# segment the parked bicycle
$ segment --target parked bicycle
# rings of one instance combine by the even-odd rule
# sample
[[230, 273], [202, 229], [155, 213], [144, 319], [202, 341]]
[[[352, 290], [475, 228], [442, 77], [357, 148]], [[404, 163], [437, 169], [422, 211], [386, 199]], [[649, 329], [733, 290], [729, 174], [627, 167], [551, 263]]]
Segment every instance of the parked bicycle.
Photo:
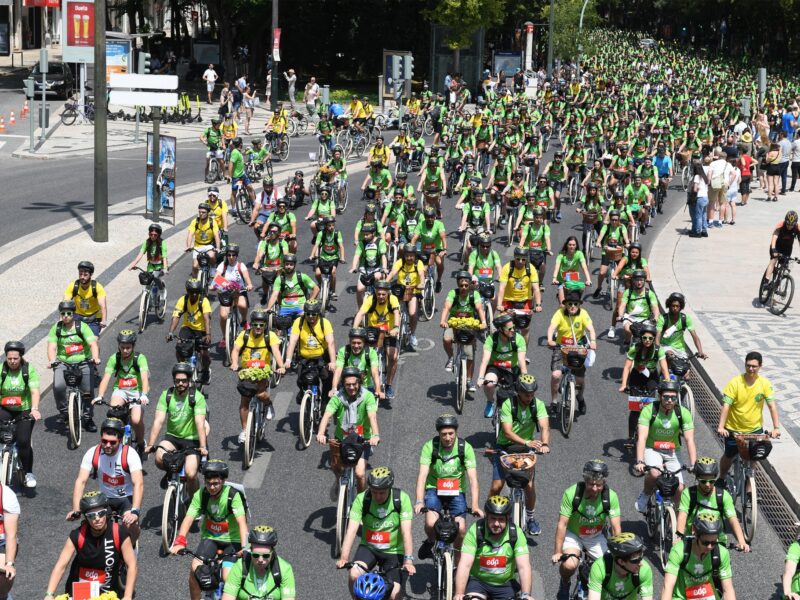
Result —
[[80, 104], [78, 101], [69, 101], [65, 103], [65, 108], [61, 115], [61, 120], [62, 124], [69, 126], [74, 124], [79, 117], [82, 123], [87, 123], [94, 124], [95, 116], [95, 107], [93, 103]]

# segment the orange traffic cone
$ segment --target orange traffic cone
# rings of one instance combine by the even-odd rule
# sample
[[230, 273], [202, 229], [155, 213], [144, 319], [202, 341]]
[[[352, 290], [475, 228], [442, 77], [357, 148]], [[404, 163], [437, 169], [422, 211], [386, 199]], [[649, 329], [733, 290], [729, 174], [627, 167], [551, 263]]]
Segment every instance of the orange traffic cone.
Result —
[[9, 125], [15, 125], [16, 123], [16, 119], [13, 111], [11, 111], [10, 114]]
[[6, 130], [5, 122], [3, 118], [1, 116], [0, 119], [0, 132], [5, 132]]
[[27, 99], [24, 103], [23, 108], [21, 114], [21, 118], [26, 118], [29, 112], [29, 104]]

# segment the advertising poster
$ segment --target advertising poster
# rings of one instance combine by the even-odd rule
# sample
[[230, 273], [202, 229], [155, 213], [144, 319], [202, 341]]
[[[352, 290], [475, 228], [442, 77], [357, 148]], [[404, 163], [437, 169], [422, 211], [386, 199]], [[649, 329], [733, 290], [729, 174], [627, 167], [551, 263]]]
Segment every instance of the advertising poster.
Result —
[[155, 177], [160, 192], [161, 212], [171, 214], [174, 225], [175, 213], [175, 193], [176, 153], [177, 139], [173, 136], [160, 135], [159, 169], [155, 169], [152, 160], [153, 136], [151, 131], [147, 133], [146, 199], [146, 214], [152, 213], [153, 203], [153, 178]]
[[106, 68], [106, 75], [107, 83], [110, 82], [110, 77], [111, 73], [129, 73], [128, 65], [130, 49], [130, 41], [126, 40], [117, 40], [107, 39], [106, 58], [107, 65]]
[[94, 21], [95, 9], [93, 0], [63, 0], [62, 7], [63, 14], [62, 23], [63, 57], [64, 62], [85, 62], [92, 65], [94, 59]]
[[8, 22], [0, 22], [0, 56], [10, 56], [10, 26]]

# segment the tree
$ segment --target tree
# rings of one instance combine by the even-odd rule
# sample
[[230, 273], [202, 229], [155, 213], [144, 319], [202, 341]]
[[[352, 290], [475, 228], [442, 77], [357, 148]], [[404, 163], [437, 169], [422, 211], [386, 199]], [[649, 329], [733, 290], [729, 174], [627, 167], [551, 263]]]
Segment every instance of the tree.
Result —
[[[579, 51], [579, 43], [582, 36], [583, 54], [587, 52], [586, 32], [599, 24], [601, 20], [598, 14], [593, 0], [559, 0], [555, 4], [553, 35], [554, 49], [554, 55], [564, 60], [571, 60], [577, 58]], [[583, 20], [583, 35], [579, 37], [579, 26], [581, 11], [585, 1], [587, 2]], [[550, 6], [546, 6], [544, 10], [544, 18], [549, 19]]]
[[505, 17], [505, 8], [506, 0], [439, 0], [433, 9], [424, 11], [425, 16], [433, 22], [448, 27], [446, 42], [449, 48], [453, 50], [454, 71], [460, 70], [460, 49], [469, 46], [472, 34], [481, 27], [488, 28], [501, 23]]

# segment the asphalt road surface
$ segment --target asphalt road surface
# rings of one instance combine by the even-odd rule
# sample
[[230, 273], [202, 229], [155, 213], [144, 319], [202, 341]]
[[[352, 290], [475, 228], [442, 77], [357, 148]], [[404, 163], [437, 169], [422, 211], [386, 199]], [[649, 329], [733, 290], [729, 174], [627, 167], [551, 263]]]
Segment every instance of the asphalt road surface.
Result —
[[[279, 533], [278, 553], [294, 565], [299, 598], [347, 598], [346, 573], [335, 570], [332, 552], [335, 507], [328, 497], [332, 477], [327, 466], [327, 448], [315, 444], [305, 451], [298, 449], [298, 410], [294, 375], [287, 376], [273, 395], [277, 417], [268, 426], [268, 442], [260, 447], [255, 463], [245, 475], [240, 468], [241, 452], [236, 440], [240, 430], [235, 375], [222, 367], [221, 354], [215, 349], [209, 394], [212, 411], [211, 455], [229, 461], [232, 481], [245, 483], [253, 524], [272, 524]], [[543, 534], [529, 541], [534, 572], [534, 598], [554, 598], [558, 584], [557, 568], [550, 564], [559, 505], [563, 490], [580, 479], [584, 461], [602, 457], [610, 466], [609, 485], [620, 494], [623, 528], [646, 536], [644, 520], [632, 506], [643, 481], [629, 475], [629, 462], [621, 443], [626, 434], [627, 410], [625, 398], [616, 392], [624, 358], [619, 341], [608, 341], [602, 333], [598, 345], [597, 360], [587, 377], [588, 414], [577, 421], [568, 440], [554, 430], [551, 441], [552, 453], [541, 458], [537, 472], [537, 515]], [[44, 421], [35, 427], [35, 470], [40, 484], [35, 494], [21, 499], [20, 550], [15, 598], [42, 598], [52, 566], [72, 525], [64, 521], [81, 456], [99, 434], [87, 435], [80, 450], [68, 450], [64, 428], [56, 424], [51, 393], [42, 400]], [[383, 440], [371, 460], [372, 466], [389, 465], [395, 470], [397, 486], [413, 493], [421, 444], [435, 434], [434, 421], [441, 413], [454, 411], [452, 374], [445, 372], [438, 311], [432, 322], [421, 322], [418, 330], [419, 350], [402, 355], [392, 410], [380, 409], [378, 415]], [[187, 597], [188, 559], [160, 556], [161, 473], [148, 461], [137, 597], [162, 599]], [[751, 556], [732, 553], [735, 587], [740, 598], [776, 598], [783, 562], [783, 548], [768, 524], [762, 518]], [[553, 286], [546, 286], [543, 313], [534, 317], [528, 368], [539, 379], [540, 397], [549, 402], [549, 352], [542, 337], [557, 305]], [[163, 342], [167, 326], [154, 324], [141, 337], [136, 349], [146, 355], [151, 366], [152, 399], [170, 384], [169, 372], [174, 360], [174, 347]], [[493, 442], [490, 421], [483, 418], [484, 396], [479, 390], [475, 398], [466, 402], [459, 433], [479, 449]], [[344, 342], [355, 310], [354, 277], [340, 272], [339, 300], [328, 316], [334, 326], [338, 347]], [[85, 159], [46, 164], [68, 186], [83, 185], [88, 195], [75, 212], [89, 210], [91, 163]], [[362, 210], [356, 190], [364, 175], [351, 166], [351, 205], [336, 224], [345, 233], [347, 260], [353, 256], [352, 232]], [[10, 184], [21, 186], [6, 197], [19, 198], [9, 217], [24, 213], [33, 201], [61, 202], [51, 194], [30, 193], [46, 183], [17, 177]], [[120, 178], [113, 177], [112, 202], [141, 189], [142, 163], [120, 160]], [[429, 598], [435, 577], [431, 561], [417, 562], [417, 574], [409, 580], [406, 591], [413, 598]], [[579, 235], [579, 219], [572, 206], [564, 208], [564, 222], [552, 226], [553, 248], [559, 249], [568, 235]], [[131, 306], [100, 340], [103, 361], [115, 350], [114, 338], [118, 330], [136, 325], [135, 311]], [[170, 305], [180, 296], [191, 265], [185, 259], [176, 263], [167, 279]], [[696, 423], [698, 453], [719, 456], [720, 448], [707, 424]], [[43, 206], [22, 223], [22, 228], [42, 228], [67, 214]], [[241, 226], [231, 227], [231, 240], [241, 243], [243, 258], [251, 263], [256, 249], [253, 234]], [[202, 180], [201, 150], [183, 150], [187, 181]], [[671, 190], [665, 213], [643, 239], [647, 245], [671, 212], [683, 209], [683, 193]], [[291, 159], [308, 172], [307, 152], [316, 150], [314, 140], [293, 140]], [[311, 251], [309, 225], [303, 221], [308, 205], [297, 210], [301, 260]], [[599, 333], [608, 328], [609, 312], [589, 299], [586, 304]], [[482, 502], [492, 476], [489, 460], [478, 459]], [[450, 234], [446, 275], [456, 269], [457, 238]], [[458, 227], [451, 200], [444, 200], [446, 229], [452, 233]], [[414, 519], [414, 548], [423, 540], [422, 519]], [[447, 278], [436, 302], [440, 305], [454, 282]], [[507, 261], [512, 251], [495, 241], [495, 247]], [[215, 305], [213, 342], [220, 340]], [[189, 534], [190, 547], [198, 544], [199, 534]], [[146, 410], [146, 425], [152, 422], [153, 408]], [[30, 167], [14, 163], [23, 175]], [[650, 563], [658, 562], [654, 553], [648, 552]], [[599, 267], [599, 259], [590, 264], [593, 272]], [[308, 264], [298, 268], [310, 273]], [[656, 588], [660, 590], [660, 569]]]

